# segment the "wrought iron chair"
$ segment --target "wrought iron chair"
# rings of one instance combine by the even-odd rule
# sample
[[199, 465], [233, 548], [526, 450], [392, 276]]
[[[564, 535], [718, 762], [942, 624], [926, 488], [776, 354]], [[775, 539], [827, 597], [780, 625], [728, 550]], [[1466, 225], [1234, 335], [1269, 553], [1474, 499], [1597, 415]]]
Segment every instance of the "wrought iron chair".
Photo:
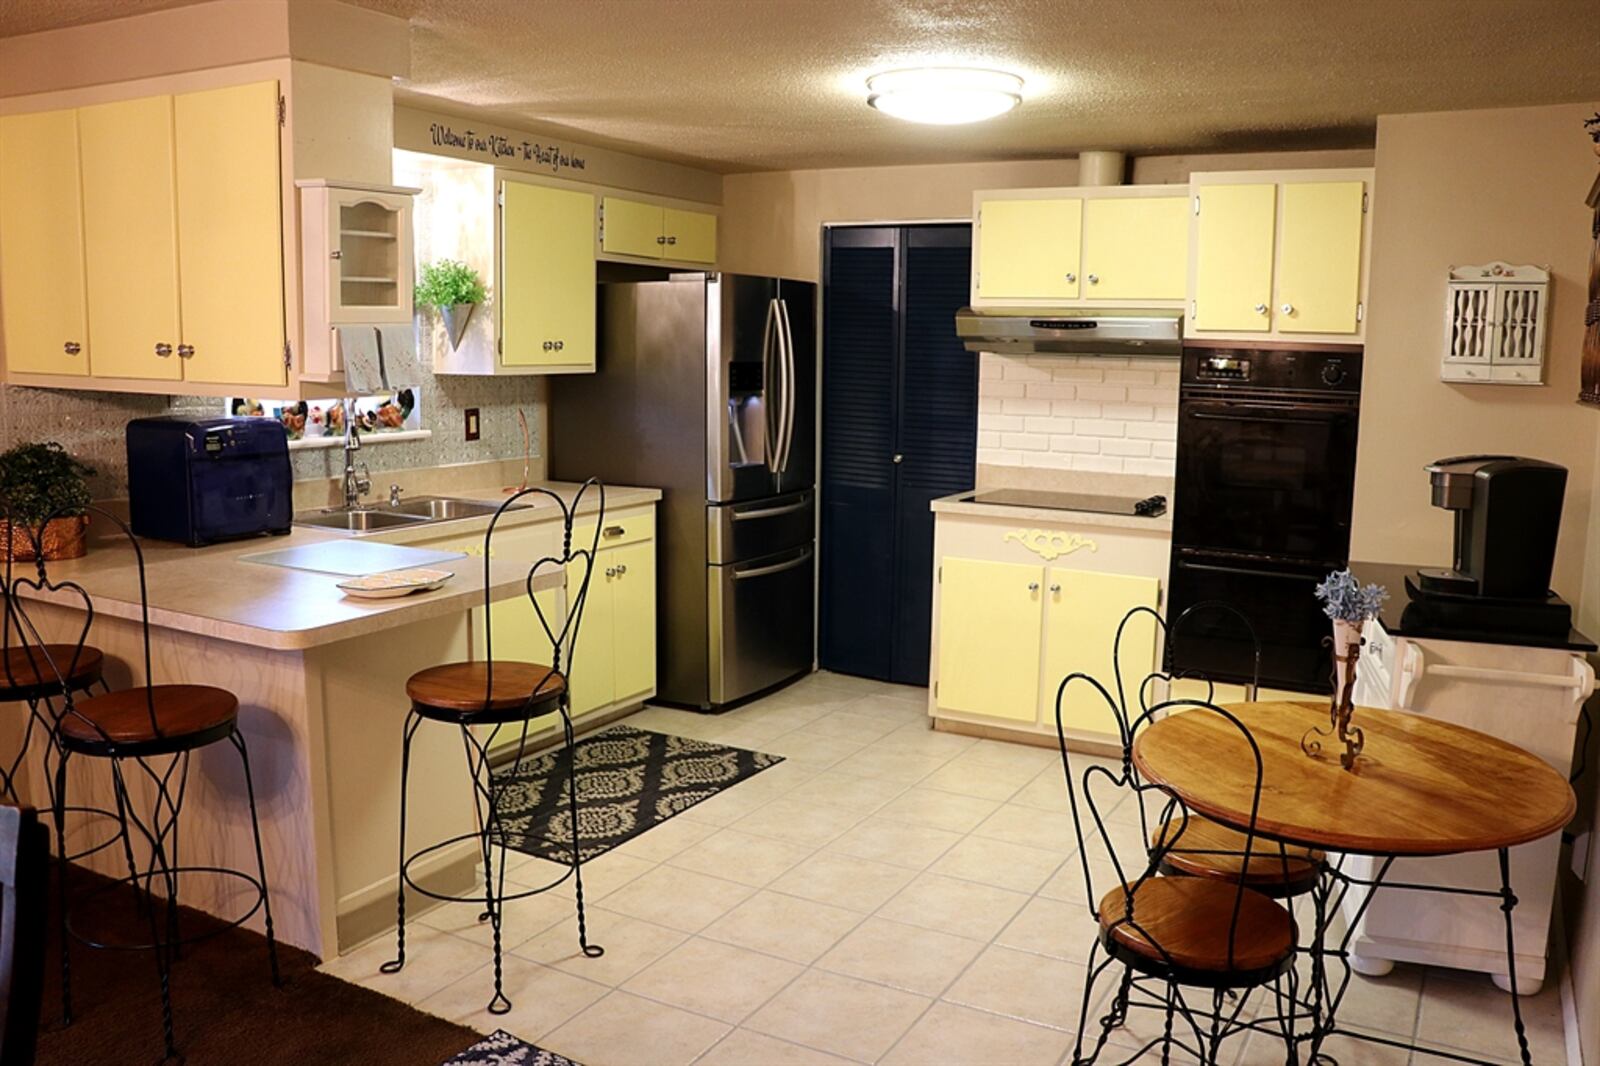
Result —
[[44, 963], [44, 925], [47, 907], [48, 833], [33, 809], [0, 804], [0, 1062], [8, 1066], [29, 1066], [33, 1062], [40, 1013]]
[[[1099, 928], [1091, 949], [1072, 1066], [1094, 1063], [1105, 1049], [1110, 1031], [1126, 1023], [1131, 1008], [1154, 1009], [1163, 1014], [1163, 1030], [1118, 1064], [1137, 1063], [1157, 1047], [1164, 1064], [1175, 1049], [1206, 1063], [1218, 1063], [1222, 1041], [1245, 1030], [1274, 1031], [1285, 1039], [1288, 1063], [1298, 1062], [1294, 1031], [1296, 926], [1287, 907], [1237, 880], [1159, 876], [1169, 851], [1183, 844], [1192, 820], [1181, 799], [1161, 786], [1142, 782], [1127, 764], [1116, 771], [1094, 762], [1075, 780], [1060, 708], [1071, 686], [1090, 686], [1120, 719], [1117, 701], [1097, 680], [1079, 672], [1064, 678], [1057, 692], [1057, 733], [1090, 912]], [[1169, 710], [1220, 715], [1239, 729], [1241, 748], [1254, 758], [1254, 798], [1250, 823], [1243, 834], [1242, 860], [1248, 868], [1263, 843], [1256, 835], [1262, 768], [1259, 747], [1244, 726], [1228, 710], [1200, 699], [1163, 702], [1142, 712], [1129, 725], [1129, 746], [1140, 730]], [[1170, 814], [1152, 845], [1126, 866], [1103, 814], [1123, 800], [1141, 805], [1154, 793]], [[1117, 988], [1091, 1047], [1085, 1055], [1085, 1031], [1098, 980], [1114, 966], [1122, 967]], [[1281, 1009], [1278, 1015], [1244, 1020], [1245, 992], [1269, 986]], [[1097, 894], [1088, 851], [1093, 838], [1110, 858], [1116, 884]], [[1208, 1003], [1190, 1003], [1194, 990], [1210, 994]]]
[[[435, 666], [412, 675], [405, 688], [412, 702], [403, 728], [396, 957], [379, 967], [384, 974], [398, 973], [405, 964], [406, 890], [443, 902], [470, 903], [483, 907], [478, 920], [491, 924], [495, 990], [486, 1010], [498, 1016], [512, 1009], [503, 989], [501, 932], [505, 904], [546, 892], [572, 878], [574, 882], [579, 943], [585, 957], [600, 957], [604, 949], [588, 941], [582, 885], [578, 777], [568, 681], [604, 519], [605, 496], [603, 483], [590, 478], [569, 502], [547, 488], [527, 488], [509, 497], [492, 517], [484, 536], [483, 658]], [[521, 727], [515, 762], [520, 768], [534, 720], [551, 715], [560, 716], [570, 821], [570, 866], [547, 884], [506, 893], [506, 835], [500, 808], [500, 791], [489, 757], [504, 727]], [[554, 502], [562, 514], [561, 552], [538, 559], [525, 576], [525, 592], [550, 648], [548, 664], [494, 658], [490, 585], [493, 538], [499, 521], [514, 504], [528, 496], [543, 496]], [[477, 830], [436, 842], [408, 855], [406, 845], [408, 783], [413, 739], [423, 721], [459, 727], [474, 791]], [[483, 889], [471, 895], [444, 895], [416, 882], [410, 871], [415, 862], [468, 841], [476, 841], [483, 867]], [[551, 571], [568, 574], [565, 607], [555, 625], [536, 594], [536, 578]], [[574, 523], [581, 505], [592, 489], [598, 496], [593, 540], [585, 546], [573, 546]]]
[[[167, 1060], [178, 1061], [171, 992], [171, 969], [182, 946], [240, 925], [262, 911], [273, 985], [281, 983], [254, 788], [246, 742], [238, 727], [238, 700], [231, 692], [211, 686], [153, 683], [146, 568], [139, 540], [120, 518], [94, 506], [90, 513], [119, 530], [133, 550], [139, 580], [144, 686], [87, 696], [64, 681], [80, 672], [95, 615], [92, 597], [73, 580], [52, 580], [41, 556], [35, 577], [11, 577], [10, 609], [31, 661], [44, 663], [62, 685], [63, 708], [52, 733], [58, 752], [52, 793], [57, 855], [65, 855], [68, 769], [72, 758], [106, 759], [110, 766], [119, 832], [110, 843], [120, 842], [129, 874], [92, 891], [79, 902], [84, 904], [122, 886], [134, 891], [151, 939], [138, 943], [100, 941], [78, 930], [69, 911], [65, 863], [56, 884], [63, 928], [62, 987], [64, 1016], [70, 1024], [72, 991], [69, 938], [94, 948], [151, 951], [156, 959], [161, 996], [163, 1036]], [[256, 873], [212, 865], [181, 865], [178, 860], [179, 825], [192, 753], [225, 740], [238, 751], [248, 800], [256, 862]], [[248, 887], [250, 904], [240, 916], [196, 934], [181, 935], [178, 914], [179, 883], [186, 874], [232, 878]], [[83, 622], [71, 643], [48, 643], [31, 615], [29, 592], [81, 612]], [[147, 809], [141, 810], [135, 789], [154, 795]]]
[[[1226, 602], [1210, 600], [1191, 605], [1169, 625], [1149, 607], [1132, 608], [1119, 625], [1115, 641], [1114, 670], [1117, 694], [1116, 712], [1121, 734], [1123, 771], [1136, 777], [1131, 748], [1133, 722], [1152, 710], [1151, 695], [1153, 685], [1191, 680], [1206, 685], [1201, 703], [1215, 703], [1216, 681], [1193, 672], [1171, 672], [1176, 649], [1184, 636], [1204, 624], [1211, 633], [1221, 625], [1231, 625], [1248, 638], [1254, 653], [1245, 698], [1254, 701], [1259, 691], [1262, 645], [1246, 615]], [[1190, 815], [1182, 843], [1165, 848], [1159, 872], [1172, 876], [1193, 876], [1231, 882], [1242, 878], [1250, 888], [1274, 898], [1293, 898], [1314, 890], [1327, 862], [1324, 852], [1277, 842], [1258, 841], [1250, 863], [1244, 863], [1244, 835], [1203, 816]], [[1122, 672], [1122, 645], [1131, 623], [1147, 614], [1163, 639], [1167, 669], [1153, 671], [1140, 679], [1131, 707]], [[1153, 851], [1170, 829], [1171, 811], [1152, 820], [1142, 803], [1139, 808], [1141, 828]]]

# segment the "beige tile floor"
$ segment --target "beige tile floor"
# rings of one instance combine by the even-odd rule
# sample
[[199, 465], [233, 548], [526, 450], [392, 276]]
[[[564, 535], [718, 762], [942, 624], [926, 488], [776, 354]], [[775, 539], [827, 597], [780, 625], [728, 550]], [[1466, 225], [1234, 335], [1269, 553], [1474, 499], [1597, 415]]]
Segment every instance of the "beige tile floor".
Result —
[[[590, 937], [607, 949], [599, 960], [579, 955], [569, 886], [507, 907], [505, 984], [515, 1008], [503, 1018], [486, 1014], [492, 976], [485, 932], [469, 906], [435, 908], [412, 925], [406, 969], [393, 977], [377, 973], [393, 942], [384, 937], [326, 966], [327, 971], [486, 1032], [501, 1028], [591, 1066], [754, 1066], [836, 1063], [1054, 1066], [1070, 1059], [1093, 927], [1056, 753], [928, 731], [923, 691], [823, 673], [722, 717], [649, 707], [627, 720], [635, 726], [783, 754], [784, 761], [584, 866]], [[1433, 1042], [1489, 1058], [1516, 1061], [1508, 999], [1482, 977], [1402, 966], [1385, 980], [1354, 979], [1342, 1017], [1359, 1030]], [[1560, 999], [1553, 981], [1524, 1007], [1537, 1064], [1565, 1063]], [[1338, 1039], [1329, 1049], [1344, 1066], [1406, 1066], [1406, 1052]], [[1283, 1046], [1258, 1033], [1224, 1048], [1224, 1060], [1248, 1066], [1283, 1062]], [[1113, 1043], [1136, 1049], [1153, 1021], [1137, 1014]], [[511, 879], [537, 885], [548, 863], [516, 859]], [[1096, 884], [1109, 873], [1097, 859]]]

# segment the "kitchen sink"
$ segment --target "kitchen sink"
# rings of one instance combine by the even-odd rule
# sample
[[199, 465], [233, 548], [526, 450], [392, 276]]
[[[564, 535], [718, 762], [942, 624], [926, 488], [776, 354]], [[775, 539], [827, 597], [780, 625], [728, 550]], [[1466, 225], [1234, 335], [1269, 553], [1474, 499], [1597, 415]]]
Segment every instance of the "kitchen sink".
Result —
[[[388, 512], [431, 521], [438, 521], [491, 515], [499, 509], [499, 503], [444, 497], [418, 497], [403, 502]], [[514, 510], [524, 505], [514, 505]]]
[[[402, 501], [398, 507], [383, 506], [353, 510], [346, 510], [337, 508], [297, 513], [293, 522], [300, 525], [359, 533], [416, 526], [429, 523], [488, 516], [498, 511], [499, 503], [456, 498], [425, 496]], [[515, 504], [512, 509], [523, 509], [526, 504]]]
[[410, 526], [426, 522], [428, 518], [417, 515], [375, 510], [359, 510], [353, 511], [331, 510], [297, 514], [293, 521], [300, 525], [354, 532], [365, 532]]

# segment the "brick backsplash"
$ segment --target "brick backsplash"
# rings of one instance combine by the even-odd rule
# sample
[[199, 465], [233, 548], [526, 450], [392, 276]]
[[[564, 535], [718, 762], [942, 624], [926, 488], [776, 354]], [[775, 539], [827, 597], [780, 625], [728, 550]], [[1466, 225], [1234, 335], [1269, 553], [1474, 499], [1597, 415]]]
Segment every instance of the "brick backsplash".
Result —
[[1172, 477], [1174, 470], [1178, 384], [1178, 364], [1171, 359], [1057, 355], [1029, 356], [983, 353], [980, 358], [978, 433], [979, 465], [1025, 466]]

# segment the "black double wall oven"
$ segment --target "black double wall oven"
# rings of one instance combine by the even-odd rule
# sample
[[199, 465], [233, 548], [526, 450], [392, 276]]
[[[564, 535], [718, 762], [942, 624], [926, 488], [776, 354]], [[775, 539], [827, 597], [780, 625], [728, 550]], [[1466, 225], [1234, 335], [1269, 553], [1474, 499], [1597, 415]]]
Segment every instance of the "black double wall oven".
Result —
[[[1330, 628], [1313, 591], [1327, 572], [1347, 566], [1355, 468], [1362, 352], [1360, 346], [1256, 347], [1190, 341], [1183, 352], [1180, 380], [1173, 539], [1167, 613], [1170, 622], [1192, 605], [1219, 600], [1243, 612], [1261, 643], [1260, 679], [1263, 686], [1311, 692], [1330, 692], [1329, 656], [1321, 641]], [[1253, 679], [1253, 650], [1246, 630], [1221, 612], [1206, 611], [1188, 621], [1168, 650], [1168, 670], [1244, 683]]]

